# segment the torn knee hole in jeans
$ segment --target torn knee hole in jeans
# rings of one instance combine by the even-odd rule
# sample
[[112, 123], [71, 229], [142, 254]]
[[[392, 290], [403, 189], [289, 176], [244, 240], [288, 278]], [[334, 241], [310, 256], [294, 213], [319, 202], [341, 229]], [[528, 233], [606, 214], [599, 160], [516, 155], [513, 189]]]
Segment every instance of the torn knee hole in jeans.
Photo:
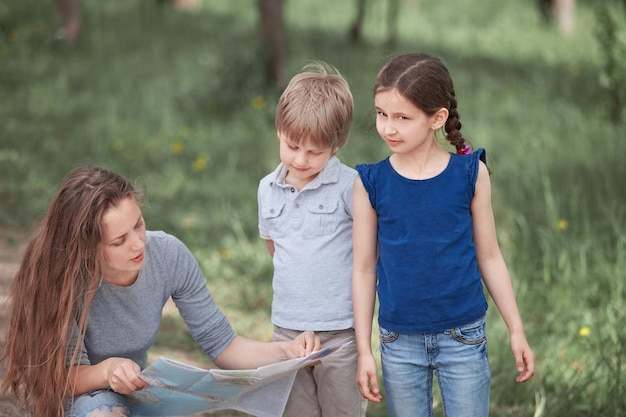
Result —
[[128, 411], [124, 406], [119, 406], [111, 407], [105, 406], [97, 410], [95, 410], [89, 414], [89, 417], [111, 417], [113, 416], [128, 417]]

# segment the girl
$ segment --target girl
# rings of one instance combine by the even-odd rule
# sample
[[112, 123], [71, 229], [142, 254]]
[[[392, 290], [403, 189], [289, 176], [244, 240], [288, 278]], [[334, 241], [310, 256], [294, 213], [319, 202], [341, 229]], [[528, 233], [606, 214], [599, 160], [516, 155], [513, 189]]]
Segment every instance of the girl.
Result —
[[319, 339], [307, 331], [292, 342], [258, 342], [236, 335], [225, 317], [213, 301], [197, 262], [184, 244], [171, 235], [146, 230], [140, 207], [140, 196], [129, 181], [117, 174], [100, 168], [78, 168], [68, 176], [55, 196], [39, 230], [28, 246], [12, 286], [7, 332], [3, 355], [6, 367], [2, 388], [11, 391], [32, 415], [39, 417], [110, 417], [131, 416], [126, 395], [147, 385], [137, 376], [146, 365], [147, 353], [157, 334], [163, 306], [170, 296], [174, 300], [192, 335], [217, 366], [224, 368], [251, 368], [293, 357], [303, 356], [320, 347]]
[[[375, 164], [358, 166], [353, 195], [354, 231], [353, 297], [357, 346], [359, 357], [357, 380], [362, 395], [371, 401], [380, 401], [376, 364], [371, 351], [372, 321], [377, 288], [380, 305], [379, 319], [383, 377], [390, 416], [432, 416], [432, 372], [437, 376], [446, 416], [488, 416], [490, 379], [485, 328], [486, 300], [481, 282], [481, 277], [510, 331], [510, 344], [515, 359], [519, 382], [527, 381], [534, 375], [534, 357], [525, 336], [508, 272], [497, 242], [491, 203], [489, 174], [483, 148], [473, 153], [462, 135], [453, 84], [446, 67], [436, 58], [422, 54], [400, 55], [387, 63], [378, 74], [374, 89], [377, 132], [390, 148], [393, 155]], [[436, 145], [435, 134], [440, 128], [445, 128], [447, 141], [458, 150], [453, 155]]]

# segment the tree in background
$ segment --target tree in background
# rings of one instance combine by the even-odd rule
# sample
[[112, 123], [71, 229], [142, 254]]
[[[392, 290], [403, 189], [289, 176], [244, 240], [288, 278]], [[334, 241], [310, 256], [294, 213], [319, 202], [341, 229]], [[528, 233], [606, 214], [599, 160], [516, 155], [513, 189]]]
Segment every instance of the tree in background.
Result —
[[554, 17], [558, 23], [560, 30], [566, 35], [572, 35], [575, 29], [575, 13], [576, 7], [575, 0], [538, 0], [538, 5], [541, 13], [545, 21], [550, 22]]
[[[626, 97], [625, 93], [626, 89], [626, 28], [620, 26], [618, 17], [611, 12], [609, 2], [600, 4], [597, 9], [598, 27], [596, 35], [602, 54], [603, 62], [603, 67], [600, 76], [600, 82], [607, 92], [609, 100], [609, 115], [612, 121], [619, 122], [623, 119], [622, 113]], [[624, 6], [626, 12], [626, 0]]]
[[[258, 0], [260, 29], [260, 36], [264, 46], [268, 78], [280, 88], [285, 88], [287, 80], [286, 72], [287, 58], [287, 43], [285, 35], [285, 26], [283, 16], [283, 0]], [[399, 0], [387, 0], [387, 44], [392, 45], [396, 44], [399, 11], [400, 7]], [[349, 31], [349, 35], [354, 43], [362, 42], [363, 27], [367, 6], [367, 0], [356, 0], [356, 18]]]
[[[63, 40], [70, 44], [75, 44], [80, 38], [81, 23], [80, 8], [80, 0], [55, 0], [55, 8], [58, 26], [57, 30], [56, 37]], [[200, 4], [200, 0], [157, 0], [157, 3], [161, 5], [167, 3], [178, 9], [185, 9], [192, 10], [198, 8]]]
[[259, 13], [260, 19], [260, 35], [265, 51], [267, 73], [270, 79], [275, 82], [278, 87], [282, 88], [286, 86], [287, 80], [286, 70], [287, 52], [287, 47], [284, 33], [283, 12], [283, 0], [258, 0]]
[[56, 34], [56, 38], [63, 39], [67, 42], [73, 44], [77, 42], [79, 38], [81, 21], [80, 16], [80, 0], [55, 0], [55, 7], [58, 24], [58, 28]]

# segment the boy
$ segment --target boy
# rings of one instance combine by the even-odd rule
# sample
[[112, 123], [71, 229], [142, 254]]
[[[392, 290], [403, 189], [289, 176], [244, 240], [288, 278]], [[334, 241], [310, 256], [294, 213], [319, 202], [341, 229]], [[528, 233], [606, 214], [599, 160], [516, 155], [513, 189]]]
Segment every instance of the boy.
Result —
[[[260, 181], [258, 193], [260, 235], [265, 240], [274, 265], [272, 315], [274, 327], [274, 340], [291, 340], [304, 330], [314, 330], [324, 346], [354, 338], [351, 287], [352, 255], [352, 188], [357, 172], [340, 162], [335, 155], [347, 141], [353, 114], [353, 99], [346, 80], [331, 66], [318, 62], [308, 66], [291, 80], [279, 100], [275, 121], [279, 142], [281, 162], [276, 170]], [[284, 413], [285, 417], [314, 417], [365, 416], [366, 401], [361, 397], [356, 384], [357, 353], [353, 343], [317, 365], [299, 370]]]

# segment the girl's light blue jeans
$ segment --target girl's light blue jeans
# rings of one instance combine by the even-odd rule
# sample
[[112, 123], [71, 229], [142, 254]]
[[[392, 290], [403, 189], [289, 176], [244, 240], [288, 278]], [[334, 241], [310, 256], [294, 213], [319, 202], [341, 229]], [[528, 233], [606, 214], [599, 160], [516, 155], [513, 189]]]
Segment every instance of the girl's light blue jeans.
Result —
[[382, 360], [383, 378], [390, 417], [433, 417], [433, 374], [437, 377], [442, 398], [445, 417], [459, 417], [464, 416], [481, 417], [488, 416], [489, 410], [490, 381], [491, 377], [488, 359], [485, 325], [485, 316], [478, 320], [463, 326], [441, 332], [421, 334], [402, 334], [380, 328], [380, 341]]

